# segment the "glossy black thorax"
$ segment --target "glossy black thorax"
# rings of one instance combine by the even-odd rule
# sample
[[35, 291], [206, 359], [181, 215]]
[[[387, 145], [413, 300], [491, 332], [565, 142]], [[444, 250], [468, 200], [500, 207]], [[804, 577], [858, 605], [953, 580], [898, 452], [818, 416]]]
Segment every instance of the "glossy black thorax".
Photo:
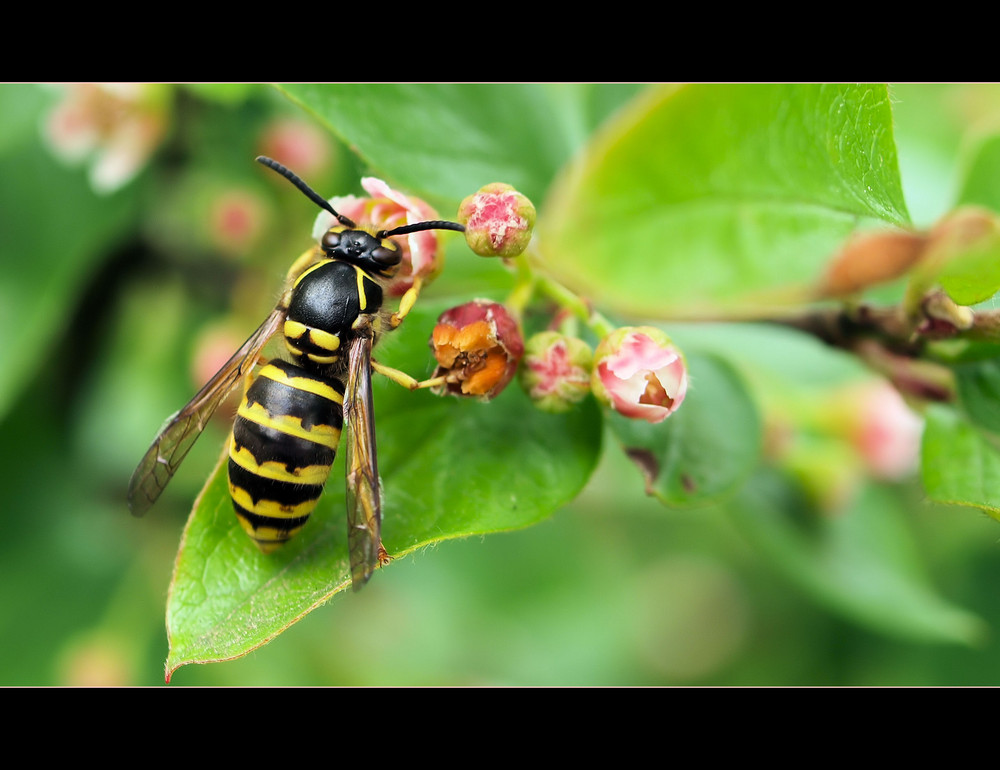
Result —
[[321, 263], [304, 274], [294, 288], [288, 311], [288, 319], [344, 338], [349, 336], [352, 325], [362, 313], [373, 314], [380, 310], [383, 299], [382, 287], [354, 265], [338, 260], [332, 260]]

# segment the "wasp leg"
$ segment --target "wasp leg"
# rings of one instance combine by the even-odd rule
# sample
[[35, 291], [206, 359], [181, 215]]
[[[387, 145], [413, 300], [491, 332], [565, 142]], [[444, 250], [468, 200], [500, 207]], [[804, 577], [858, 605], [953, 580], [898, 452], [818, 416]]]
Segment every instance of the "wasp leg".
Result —
[[416, 277], [411, 287], [401, 297], [398, 310], [390, 317], [390, 328], [393, 329], [397, 328], [412, 309], [415, 304], [421, 290], [423, 281], [421, 277]]
[[434, 387], [443, 385], [447, 383], [447, 376], [442, 376], [421, 381], [417, 380], [403, 371], [383, 365], [372, 359], [371, 362], [372, 369], [405, 388], [412, 390]]
[[379, 567], [387, 566], [391, 561], [391, 557], [390, 557], [382, 544], [380, 539], [377, 554], [377, 559]]

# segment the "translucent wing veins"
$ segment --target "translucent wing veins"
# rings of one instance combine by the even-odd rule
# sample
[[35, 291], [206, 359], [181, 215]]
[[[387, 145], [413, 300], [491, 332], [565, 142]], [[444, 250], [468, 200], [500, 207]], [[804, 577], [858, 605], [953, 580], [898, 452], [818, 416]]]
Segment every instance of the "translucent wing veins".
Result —
[[378, 472], [371, 385], [371, 368], [370, 359], [373, 342], [371, 322], [360, 325], [350, 347], [348, 379], [345, 397], [345, 420], [349, 433], [346, 445], [348, 539], [353, 589], [358, 590], [367, 582], [377, 565], [387, 559], [380, 538], [382, 500]]
[[187, 405], [168, 419], [133, 473], [129, 486], [128, 501], [131, 514], [141, 516], [153, 505], [163, 491], [217, 408], [243, 380], [255, 363], [262, 348], [281, 326], [287, 310], [282, 302], [229, 360], [192, 399]]

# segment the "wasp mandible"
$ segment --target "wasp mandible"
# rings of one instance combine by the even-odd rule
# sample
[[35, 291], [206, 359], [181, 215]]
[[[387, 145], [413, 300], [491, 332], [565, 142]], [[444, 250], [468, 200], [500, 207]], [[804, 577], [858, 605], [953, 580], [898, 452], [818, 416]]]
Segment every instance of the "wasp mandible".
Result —
[[[349, 431], [346, 445], [348, 541], [353, 588], [358, 590], [389, 557], [381, 543], [381, 497], [372, 407], [371, 374], [373, 368], [412, 389], [426, 385], [372, 361], [371, 351], [382, 334], [398, 326], [412, 307], [420, 288], [419, 279], [401, 299], [396, 313], [383, 311], [384, 290], [401, 266], [402, 250], [393, 237], [426, 230], [466, 230], [460, 223], [438, 220], [419, 222], [384, 231], [361, 226], [337, 211], [292, 171], [263, 155], [256, 160], [280, 174], [336, 220], [319, 241], [291, 266], [278, 304], [261, 325], [186, 406], [167, 420], [131, 477], [128, 496], [131, 513], [143, 515], [158, 498], [219, 405], [242, 383], [246, 386], [229, 441], [228, 477], [233, 506], [241, 525], [262, 551], [268, 554], [302, 529], [319, 500], [339, 444], [345, 420]], [[253, 372], [264, 345], [280, 331], [290, 360], [272, 360]]]

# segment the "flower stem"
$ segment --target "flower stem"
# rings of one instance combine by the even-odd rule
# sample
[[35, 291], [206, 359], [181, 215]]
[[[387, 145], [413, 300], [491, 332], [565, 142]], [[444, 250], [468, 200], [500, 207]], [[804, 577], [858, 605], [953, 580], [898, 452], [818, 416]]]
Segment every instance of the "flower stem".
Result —
[[601, 339], [609, 335], [616, 327], [612, 322], [596, 311], [583, 299], [573, 292], [556, 281], [546, 276], [537, 276], [538, 288], [563, 308], [581, 320]]
[[523, 254], [515, 258], [504, 260], [508, 265], [513, 262], [516, 274], [516, 280], [514, 288], [503, 303], [511, 312], [517, 321], [521, 323], [525, 309], [530, 302], [534, 294], [536, 286], [536, 279], [527, 260]]

